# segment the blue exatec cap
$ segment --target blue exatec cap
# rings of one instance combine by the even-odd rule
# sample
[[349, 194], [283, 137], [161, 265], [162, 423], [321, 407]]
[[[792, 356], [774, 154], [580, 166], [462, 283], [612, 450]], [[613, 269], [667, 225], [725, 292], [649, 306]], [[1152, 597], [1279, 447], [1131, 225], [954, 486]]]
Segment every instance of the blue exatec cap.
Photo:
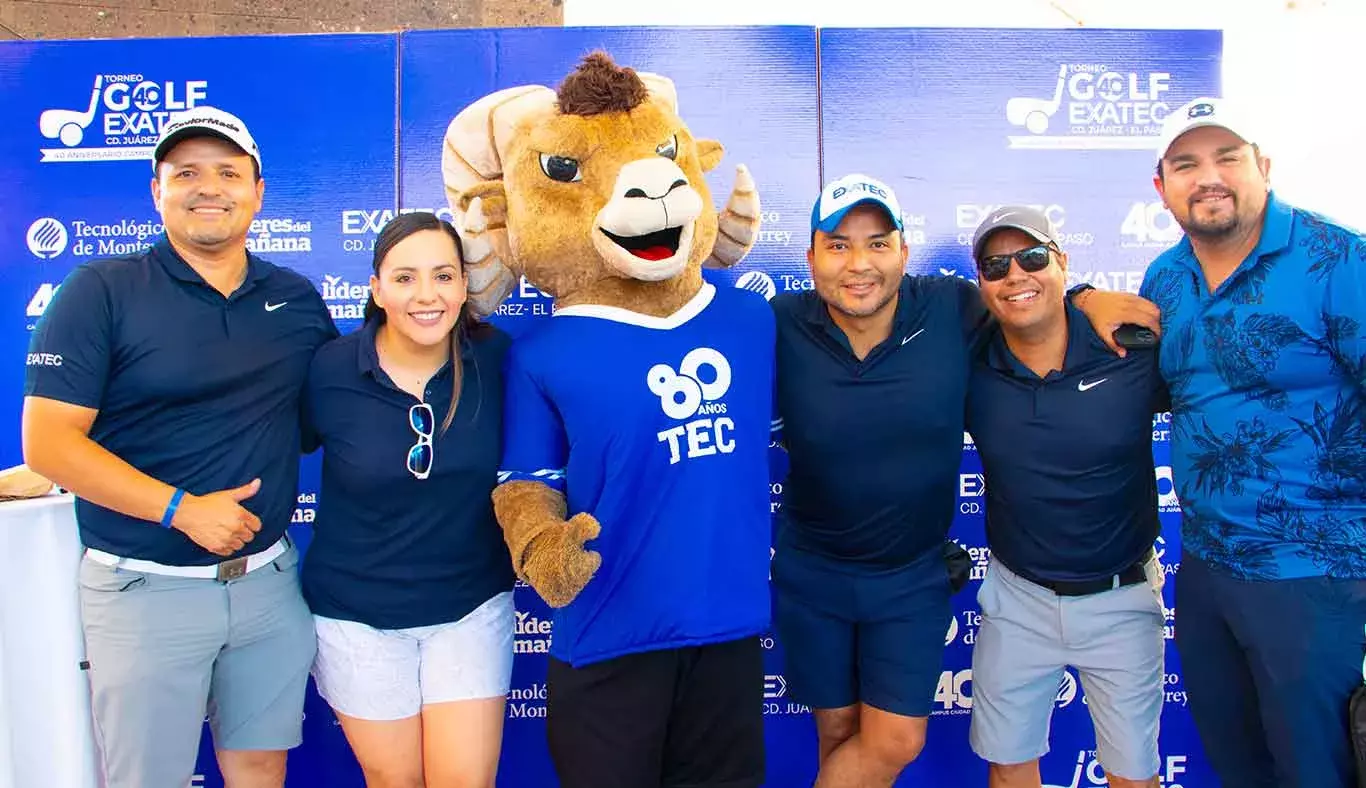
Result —
[[823, 190], [813, 207], [811, 219], [811, 231], [832, 232], [852, 208], [861, 204], [874, 204], [884, 208], [897, 231], [904, 231], [903, 216], [894, 192], [885, 184], [878, 180], [862, 174], [854, 173], [842, 177], [828, 184]]

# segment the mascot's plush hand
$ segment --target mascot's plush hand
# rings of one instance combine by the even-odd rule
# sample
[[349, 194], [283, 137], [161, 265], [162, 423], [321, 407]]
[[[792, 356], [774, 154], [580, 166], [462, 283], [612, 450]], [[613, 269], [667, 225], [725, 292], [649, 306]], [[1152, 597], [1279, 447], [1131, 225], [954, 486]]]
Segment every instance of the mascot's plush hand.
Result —
[[569, 604], [587, 584], [602, 562], [599, 554], [585, 549], [584, 542], [599, 536], [599, 523], [589, 514], [581, 513], [565, 521], [565, 501], [561, 494], [537, 482], [516, 481], [501, 485], [494, 491], [493, 499], [496, 516], [502, 526], [517, 575], [531, 586], [549, 606], [559, 608]]

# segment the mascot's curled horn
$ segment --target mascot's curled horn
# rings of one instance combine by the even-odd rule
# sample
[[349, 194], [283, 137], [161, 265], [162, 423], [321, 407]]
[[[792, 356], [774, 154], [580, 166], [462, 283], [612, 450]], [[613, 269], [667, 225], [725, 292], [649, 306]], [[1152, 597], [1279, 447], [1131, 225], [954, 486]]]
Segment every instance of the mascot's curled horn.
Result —
[[[694, 139], [680, 118], [673, 83], [667, 78], [619, 67], [603, 52], [589, 54], [555, 91], [545, 86], [519, 86], [489, 94], [461, 111], [448, 126], [442, 156], [443, 180], [467, 256], [469, 298], [476, 314], [490, 315], [511, 291], [520, 275], [555, 300], [556, 311], [584, 304], [663, 318], [676, 313], [703, 289], [702, 267], [732, 267], [749, 252], [759, 229], [759, 199], [747, 168], [739, 166], [727, 208], [717, 213], [703, 175], [720, 164], [724, 147], [716, 140]], [[583, 543], [599, 535], [600, 524], [585, 511], [566, 521], [566, 497], [554, 486], [531, 480], [504, 481], [494, 492], [495, 509], [518, 574], [555, 608], [570, 604], [601, 566], [600, 554], [584, 550]], [[613, 354], [610, 347], [564, 348], [564, 354]], [[519, 420], [519, 412], [508, 411], [507, 420]]]

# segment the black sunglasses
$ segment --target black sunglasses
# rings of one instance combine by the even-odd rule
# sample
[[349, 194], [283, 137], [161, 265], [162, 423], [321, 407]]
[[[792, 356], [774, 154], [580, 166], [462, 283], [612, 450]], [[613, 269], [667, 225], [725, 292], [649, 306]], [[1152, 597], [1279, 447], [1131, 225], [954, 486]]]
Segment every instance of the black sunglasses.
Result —
[[979, 262], [978, 267], [981, 279], [985, 281], [997, 281], [1006, 277], [1009, 271], [1012, 260], [1018, 263], [1021, 269], [1028, 273], [1037, 272], [1047, 267], [1051, 261], [1051, 246], [1047, 244], [1041, 244], [1020, 250], [1012, 254], [987, 256]]

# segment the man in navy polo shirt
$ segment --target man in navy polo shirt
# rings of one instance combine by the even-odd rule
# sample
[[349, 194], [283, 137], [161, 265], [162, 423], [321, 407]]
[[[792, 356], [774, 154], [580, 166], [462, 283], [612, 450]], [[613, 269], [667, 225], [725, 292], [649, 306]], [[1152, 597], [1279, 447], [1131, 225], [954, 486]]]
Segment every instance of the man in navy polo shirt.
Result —
[[1164, 633], [1163, 574], [1152, 547], [1160, 531], [1150, 429], [1153, 414], [1169, 407], [1154, 348], [1132, 349], [1123, 359], [1114, 354], [1065, 295], [1067, 257], [1059, 245], [1055, 228], [1043, 212], [1024, 206], [1006, 206], [990, 214], [976, 232], [973, 245], [982, 299], [1002, 328], [977, 358], [969, 387], [966, 423], [982, 459], [986, 490], [986, 535], [992, 558], [977, 597], [983, 618], [973, 653], [973, 700], [970, 741], [975, 752], [988, 762], [991, 788], [1039, 787], [1038, 759], [1048, 751], [1049, 722], [1065, 667], [1075, 666], [1085, 689], [1097, 736], [1099, 760], [1113, 788], [1158, 787], [1158, 732], [1163, 700]]
[[[778, 407], [790, 466], [772, 570], [776, 627], [785, 652], [788, 686], [794, 699], [812, 708], [819, 739], [820, 771], [816, 786], [890, 786], [923, 745], [951, 615], [951, 586], [944, 556], [962, 458], [965, 401], [972, 353], [995, 328], [972, 282], [955, 277], [905, 275], [908, 256], [900, 207], [889, 186], [858, 173], [827, 184], [813, 208], [808, 255], [815, 291], [780, 295], [771, 301], [777, 317]], [[1157, 326], [1157, 310], [1134, 295], [1088, 291], [1080, 305], [1106, 337], [1124, 321]]]
[[299, 591], [295, 552], [285, 535], [297, 494], [301, 392], [314, 350], [337, 334], [324, 304], [308, 279], [249, 254], [244, 241], [264, 194], [259, 148], [239, 118], [201, 106], [169, 117], [153, 152], [151, 193], [166, 234], [143, 253], [81, 264], [68, 276], [34, 331], [27, 363], [23, 431], [24, 459], [32, 469], [73, 492], [85, 554], [80, 566], [80, 592], [95, 724], [106, 784], [112, 788], [183, 788], [192, 777], [206, 711], [223, 776], [229, 786], [282, 786], [288, 749], [300, 743], [304, 691], [316, 644], [310, 615]]
[[1362, 684], [1366, 599], [1366, 236], [1286, 202], [1270, 191], [1270, 163], [1242, 109], [1217, 98], [1199, 98], [1172, 112], [1163, 128], [1154, 185], [1186, 237], [1151, 263], [1140, 292], [1161, 307], [1164, 330], [1161, 366], [1173, 399], [1172, 466], [1183, 513], [1182, 561], [1177, 580], [1176, 644], [1181, 654], [1190, 707], [1209, 759], [1224, 785], [1335, 788], [1358, 785], [1348, 730], [1348, 699]]

